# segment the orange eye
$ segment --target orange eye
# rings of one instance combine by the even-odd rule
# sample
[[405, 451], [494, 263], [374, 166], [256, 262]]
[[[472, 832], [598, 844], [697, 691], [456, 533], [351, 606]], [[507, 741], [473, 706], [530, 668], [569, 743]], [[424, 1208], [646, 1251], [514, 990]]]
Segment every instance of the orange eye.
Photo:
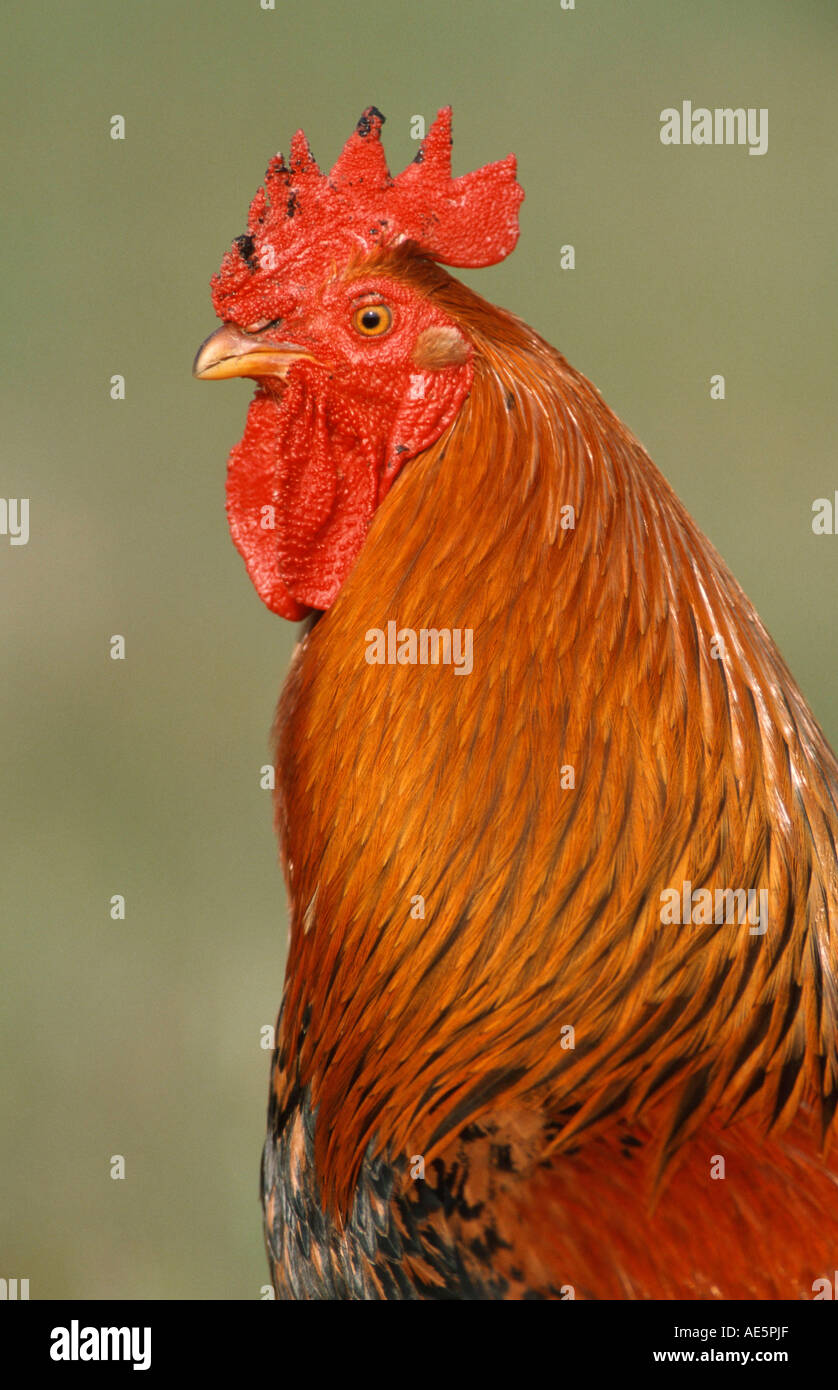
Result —
[[353, 325], [360, 334], [367, 337], [375, 337], [380, 336], [387, 332], [392, 323], [392, 313], [384, 303], [364, 304], [356, 309], [352, 317]]

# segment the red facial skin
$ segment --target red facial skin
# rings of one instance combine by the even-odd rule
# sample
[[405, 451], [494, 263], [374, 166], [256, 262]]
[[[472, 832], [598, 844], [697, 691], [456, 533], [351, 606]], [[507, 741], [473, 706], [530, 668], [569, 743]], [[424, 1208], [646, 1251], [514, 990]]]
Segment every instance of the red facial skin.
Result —
[[[518, 238], [518, 209], [524, 192], [516, 182], [514, 155], [455, 178], [451, 166], [451, 110], [441, 109], [409, 166], [394, 179], [389, 173], [380, 138], [383, 115], [372, 105], [365, 110], [328, 176], [318, 168], [302, 130], [292, 138], [289, 162], [276, 155], [249, 209], [247, 233], [235, 239], [212, 283], [214, 307], [229, 331], [196, 365], [197, 376], [252, 375], [259, 383], [244, 435], [229, 460], [227, 503], [232, 534], [260, 596], [274, 612], [294, 620], [331, 605], [354, 563], [375, 512], [404, 464], [437, 440], [454, 419], [472, 384], [471, 345], [417, 285], [384, 272], [380, 257], [405, 252], [409, 261], [473, 267], [497, 263], [510, 253]], [[353, 312], [366, 301], [386, 303], [394, 316], [386, 334], [364, 337], [353, 323]], [[284, 357], [274, 376], [262, 375], [251, 351], [255, 334], [257, 353], [274, 344]], [[223, 354], [245, 354], [238, 371]]]
[[[459, 363], [431, 369], [412, 360], [420, 335], [430, 328], [458, 331], [444, 313], [410, 286], [381, 275], [358, 276], [357, 271], [349, 278], [336, 277], [297, 297], [292, 311], [271, 329], [259, 331], [262, 340], [293, 344], [316, 360], [295, 360], [284, 375], [260, 378], [242, 439], [230, 455], [227, 482], [227, 510], [232, 535], [260, 597], [273, 612], [293, 621], [332, 604], [359, 554], [373, 515], [405, 463], [432, 444], [453, 421], [469, 391], [472, 378], [471, 350], [460, 334]], [[383, 304], [393, 317], [388, 330], [377, 336], [365, 336], [352, 321], [358, 310]]]

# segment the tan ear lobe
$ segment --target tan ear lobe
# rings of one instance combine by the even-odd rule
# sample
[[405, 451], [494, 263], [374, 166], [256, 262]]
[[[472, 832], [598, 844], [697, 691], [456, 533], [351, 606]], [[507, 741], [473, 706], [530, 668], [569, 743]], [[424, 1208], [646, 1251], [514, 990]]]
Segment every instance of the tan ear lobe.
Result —
[[464, 336], [454, 326], [435, 326], [423, 330], [417, 338], [412, 354], [412, 360], [416, 366], [426, 369], [437, 370], [450, 366], [463, 364], [469, 357], [470, 347]]

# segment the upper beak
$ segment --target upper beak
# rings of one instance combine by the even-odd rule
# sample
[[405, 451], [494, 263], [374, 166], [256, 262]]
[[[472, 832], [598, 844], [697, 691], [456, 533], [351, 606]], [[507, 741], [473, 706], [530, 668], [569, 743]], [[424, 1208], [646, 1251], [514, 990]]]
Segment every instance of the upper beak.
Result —
[[285, 376], [289, 367], [293, 362], [303, 359], [315, 361], [311, 353], [294, 344], [270, 342], [256, 334], [245, 333], [229, 324], [225, 324], [206, 339], [199, 349], [193, 365], [193, 377], [204, 380], [243, 377]]

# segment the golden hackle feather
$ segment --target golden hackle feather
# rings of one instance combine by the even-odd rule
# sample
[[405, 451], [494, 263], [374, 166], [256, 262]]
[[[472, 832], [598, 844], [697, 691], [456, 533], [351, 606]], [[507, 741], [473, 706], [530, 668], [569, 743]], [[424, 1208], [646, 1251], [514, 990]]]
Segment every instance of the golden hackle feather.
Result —
[[[630, 1177], [590, 1177], [626, 1123], [644, 1135], [648, 1208], [698, 1177], [690, 1137], [736, 1119], [729, 1143], [757, 1164], [764, 1134], [792, 1125], [802, 1157], [773, 1156], [780, 1191], [808, 1161], [829, 1184], [819, 1151], [837, 1099], [838, 766], [790, 673], [738, 585], [639, 445], [586, 380], [525, 324], [488, 304], [405, 246], [355, 268], [403, 278], [438, 303], [474, 344], [474, 388], [451, 429], [405, 470], [376, 516], [358, 561], [333, 606], [301, 640], [277, 715], [277, 814], [293, 917], [275, 1088], [281, 1105], [297, 1086], [308, 1087], [317, 1110], [316, 1155], [324, 1201], [345, 1215], [366, 1148], [432, 1157], [450, 1150], [463, 1126], [492, 1116], [539, 1117], [528, 1143], [531, 1162], [556, 1154], [553, 1168], [535, 1169], [542, 1191], [536, 1224], [575, 1199], [581, 1222], [593, 1194], [619, 1205]], [[475, 669], [459, 678], [450, 666], [370, 666], [364, 659], [366, 632], [394, 620], [400, 628], [472, 628]], [[769, 921], [763, 936], [742, 925], [661, 925], [661, 893], [686, 881], [698, 888], [769, 889]], [[559, 768], [575, 768], [575, 787], [562, 788]], [[523, 1220], [520, 1194], [509, 1198], [511, 1219]], [[424, 898], [425, 918], [410, 916], [415, 895]], [[561, 527], [566, 505], [574, 507], [575, 528]], [[575, 1048], [563, 1046], [566, 1024], [575, 1029]]]

